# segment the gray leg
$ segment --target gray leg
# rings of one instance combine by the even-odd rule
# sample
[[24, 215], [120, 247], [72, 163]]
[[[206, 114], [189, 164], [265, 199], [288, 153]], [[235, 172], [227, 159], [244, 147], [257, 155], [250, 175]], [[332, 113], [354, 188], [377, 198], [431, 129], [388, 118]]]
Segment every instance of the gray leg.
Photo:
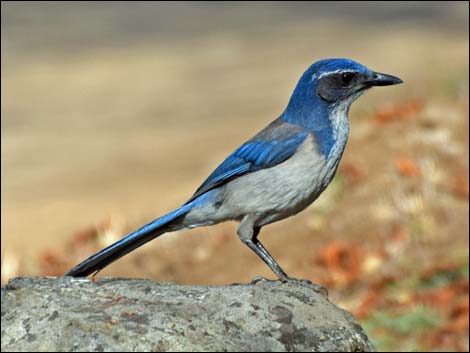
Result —
[[241, 222], [237, 232], [241, 241], [245, 244], [261, 258], [282, 281], [286, 281], [290, 278], [282, 269], [257, 238], [258, 235], [261, 228], [254, 226], [255, 216], [249, 215], [245, 216]]
[[[261, 258], [279, 278], [283, 282], [293, 281], [313, 287], [314, 290], [327, 297], [328, 295], [328, 290], [323, 286], [315, 284], [308, 280], [299, 280], [288, 276], [282, 269], [258, 239], [257, 237], [261, 228], [253, 225], [257, 217], [249, 215], [243, 218], [237, 231], [238, 234], [241, 241], [245, 244]], [[268, 281], [267, 279], [260, 277], [256, 277], [252, 283], [256, 283], [262, 281]]]

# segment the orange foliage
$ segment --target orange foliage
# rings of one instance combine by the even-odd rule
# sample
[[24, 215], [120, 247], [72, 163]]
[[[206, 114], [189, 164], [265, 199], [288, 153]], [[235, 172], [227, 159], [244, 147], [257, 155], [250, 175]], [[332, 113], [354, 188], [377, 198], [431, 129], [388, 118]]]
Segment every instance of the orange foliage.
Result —
[[327, 267], [332, 279], [331, 281], [331, 285], [348, 285], [357, 280], [358, 280], [362, 273], [363, 254], [358, 245], [349, 245], [339, 241], [337, 242], [332, 242], [323, 247], [320, 251], [317, 259], [320, 264]]
[[401, 175], [408, 177], [415, 177], [420, 176], [420, 171], [416, 163], [411, 158], [405, 157], [400, 157], [395, 160], [395, 164], [397, 168]]
[[469, 199], [469, 181], [468, 172], [466, 175], [462, 173], [462, 174], [457, 175], [454, 179], [452, 190], [453, 194], [461, 198], [465, 199]]
[[374, 122], [378, 124], [384, 124], [399, 120], [414, 118], [423, 110], [424, 104], [423, 100], [419, 99], [412, 99], [396, 105], [386, 105], [378, 109], [375, 113], [373, 117]]
[[355, 185], [360, 183], [364, 181], [365, 177], [365, 176], [364, 172], [360, 169], [359, 169], [357, 165], [351, 162], [343, 162], [340, 166], [340, 172], [345, 176], [349, 184]]
[[64, 258], [64, 256], [50, 250], [46, 250], [40, 254], [39, 259], [39, 265], [41, 269], [41, 275], [52, 276], [62, 276], [67, 268], [67, 262]]
[[396, 279], [392, 276], [383, 276], [368, 285], [368, 288], [365, 295], [362, 299], [358, 308], [354, 311], [354, 315], [360, 319], [367, 317], [382, 303], [385, 301], [385, 291], [388, 285], [396, 281]]

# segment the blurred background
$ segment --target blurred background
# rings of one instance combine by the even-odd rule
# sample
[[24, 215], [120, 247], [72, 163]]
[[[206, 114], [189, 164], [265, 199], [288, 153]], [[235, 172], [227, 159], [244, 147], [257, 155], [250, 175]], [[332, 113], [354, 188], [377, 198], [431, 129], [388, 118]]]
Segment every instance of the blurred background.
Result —
[[[329, 57], [348, 57], [373, 69], [401, 77], [406, 84], [371, 90], [351, 106], [351, 136], [335, 180], [315, 204], [297, 216], [262, 229], [261, 239], [288, 274], [328, 286], [333, 301], [354, 313], [380, 350], [468, 350], [469, 142], [469, 10], [467, 2], [278, 2], [274, 3], [186, 2], [1, 3], [1, 240], [2, 283], [15, 276], [59, 275], [97, 250], [186, 201], [223, 158], [282, 112], [299, 77], [313, 61]], [[223, 284], [249, 281], [256, 276], [274, 278], [268, 267], [237, 239], [235, 222], [162, 236], [103, 270], [98, 276], [142, 277], [188, 284]]]

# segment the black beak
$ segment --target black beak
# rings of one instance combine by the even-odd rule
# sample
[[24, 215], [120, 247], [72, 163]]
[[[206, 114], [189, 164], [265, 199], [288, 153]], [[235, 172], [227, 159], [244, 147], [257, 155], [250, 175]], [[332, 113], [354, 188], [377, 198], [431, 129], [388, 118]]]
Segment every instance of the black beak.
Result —
[[365, 84], [370, 87], [373, 86], [383, 86], [394, 85], [403, 83], [403, 82], [400, 78], [390, 75], [382, 73], [374, 72], [370, 78], [365, 81]]

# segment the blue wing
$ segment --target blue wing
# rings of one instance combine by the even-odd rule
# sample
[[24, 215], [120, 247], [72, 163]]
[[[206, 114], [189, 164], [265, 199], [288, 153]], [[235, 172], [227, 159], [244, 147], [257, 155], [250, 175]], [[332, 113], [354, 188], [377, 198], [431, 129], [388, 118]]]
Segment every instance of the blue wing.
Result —
[[210, 190], [227, 183], [231, 180], [244, 174], [272, 167], [286, 160], [292, 156], [307, 137], [308, 131], [299, 126], [287, 123], [277, 119], [255, 136], [241, 146], [233, 153], [217, 168], [214, 171], [198, 189], [188, 202], [192, 201], [199, 196]]

